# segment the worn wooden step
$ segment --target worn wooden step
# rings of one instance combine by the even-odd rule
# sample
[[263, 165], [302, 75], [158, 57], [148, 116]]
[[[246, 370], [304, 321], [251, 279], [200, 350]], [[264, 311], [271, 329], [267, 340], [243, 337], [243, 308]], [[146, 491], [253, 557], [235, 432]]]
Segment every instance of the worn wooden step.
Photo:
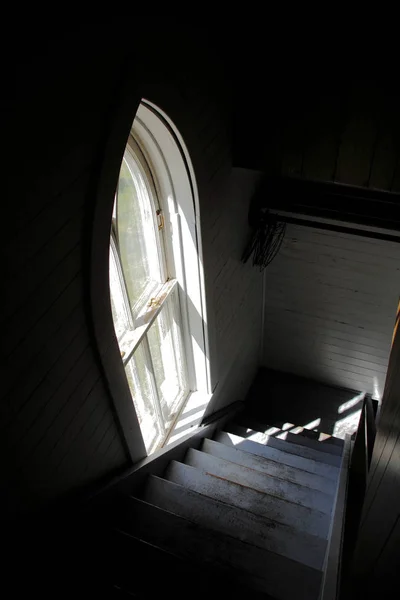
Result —
[[241, 437], [229, 432], [219, 432], [214, 436], [214, 440], [231, 447], [235, 447], [244, 451], [279, 463], [280, 464], [296, 468], [300, 468], [310, 473], [322, 476], [335, 482], [338, 482], [339, 470], [340, 468], [313, 460], [303, 458], [291, 453], [247, 439]]
[[[162, 579], [167, 576], [171, 568], [178, 568], [181, 562], [179, 558], [168, 552], [133, 537], [119, 530], [103, 530], [101, 522], [97, 530], [94, 534], [91, 551], [88, 555], [90, 559], [87, 566], [87, 572], [85, 579], [85, 589], [90, 590], [88, 583], [90, 579], [95, 588], [93, 597], [108, 597], [108, 595], [101, 596], [101, 590], [113, 589], [136, 595], [141, 598], [149, 597], [151, 593], [163, 593]], [[146, 572], [149, 564], [158, 571], [160, 578], [155, 581], [151, 588], [149, 578]], [[189, 584], [190, 581], [185, 567], [183, 571], [183, 584]], [[191, 576], [198, 576], [198, 570], [192, 569]]]
[[271, 476], [324, 492], [324, 493], [333, 495], [336, 489], [337, 485], [335, 481], [326, 477], [314, 474], [300, 468], [293, 467], [247, 452], [236, 447], [221, 443], [215, 440], [204, 439], [201, 450], [218, 457], [256, 470]]
[[[248, 427], [239, 426], [232, 423], [226, 426], [227, 430], [247, 439], [251, 439], [260, 443], [267, 444], [278, 449], [282, 449], [287, 452], [293, 453], [303, 457], [322, 462], [336, 466], [340, 465], [340, 456], [336, 454], [336, 449], [333, 454], [328, 450], [310, 448], [296, 443], [297, 435], [293, 434], [289, 437], [291, 441], [285, 449], [287, 443], [287, 439], [281, 439], [275, 435], [271, 435], [254, 430]], [[291, 432], [284, 431], [285, 437]], [[302, 436], [302, 440], [309, 439]], [[335, 445], [330, 447], [336, 448]]]
[[[119, 507], [119, 516], [126, 532], [149, 542], [182, 558], [192, 561], [197, 565], [202, 563], [212, 567], [227, 568], [234, 571], [236, 579], [254, 589], [282, 600], [291, 600], [294, 596], [303, 599], [318, 599], [321, 582], [321, 571], [309, 567], [280, 555], [259, 548], [212, 530], [202, 527], [195, 523], [135, 498], [130, 498]], [[177, 581], [176, 585], [180, 586], [179, 576], [170, 575], [165, 581]], [[192, 587], [196, 587], [196, 579], [192, 579]], [[133, 561], [132, 566], [136, 572], [136, 566]]]
[[[236, 580], [233, 586], [230, 582], [235, 580], [235, 573], [229, 569], [217, 569], [212, 565], [206, 566], [200, 561], [192, 562], [172, 552], [167, 548], [162, 549], [125, 531], [115, 530], [109, 532], [99, 544], [98, 549], [102, 555], [98, 564], [97, 578], [101, 579], [104, 574], [106, 580], [113, 582], [114, 588], [123, 590], [125, 594], [132, 594], [140, 598], [152, 599], [165, 594], [166, 584], [171, 581], [179, 583], [174, 590], [174, 597], [187, 600], [188, 590], [192, 590], [190, 596], [199, 600], [204, 598], [204, 590], [198, 589], [193, 589], [193, 582], [204, 578], [211, 585], [217, 586], [225, 579], [227, 587], [230, 593], [235, 594], [238, 588], [243, 595], [249, 592], [248, 587]], [[97, 597], [108, 597], [101, 594]]]
[[150, 475], [142, 496], [143, 500], [158, 507], [193, 521], [201, 525], [286, 557], [296, 560], [313, 568], [322, 569], [327, 540], [298, 531], [294, 528], [260, 516], [193, 491], [175, 483]]
[[[238, 415], [233, 422], [236, 424], [256, 431], [273, 435], [278, 435], [282, 433], [286, 433], [294, 428], [296, 430], [292, 433], [301, 439], [301, 438], [305, 437], [317, 440], [316, 438], [321, 435], [321, 432], [315, 432], [311, 430], [291, 424], [291, 427], [283, 429], [277, 426], [271, 426], [259, 421], [252, 417], [248, 417], [245, 415]], [[324, 447], [336, 446], [342, 450], [344, 445], [344, 441], [328, 434], [322, 434], [328, 437], [319, 442]]]
[[172, 461], [169, 466], [165, 475], [167, 479], [199, 493], [229, 504], [261, 516], [295, 528], [299, 531], [306, 532], [314, 536], [318, 536], [327, 539], [330, 521], [329, 515], [274, 496], [263, 493], [244, 485], [215, 476], [183, 463]]
[[291, 443], [301, 445], [318, 451], [319, 452], [324, 452], [341, 457], [343, 451], [343, 447], [336, 444], [316, 440], [304, 435], [300, 434], [296, 434], [291, 432], [287, 432], [285, 436], [285, 440]]
[[315, 450], [301, 445], [285, 441], [275, 437], [235, 425], [226, 426], [227, 433], [231, 433], [242, 438], [243, 439], [276, 449], [302, 458], [329, 465], [338, 468], [341, 460], [339, 456], [324, 452]]
[[267, 475], [258, 471], [243, 466], [194, 449], [189, 449], [185, 457], [185, 463], [217, 476], [239, 483], [268, 494], [274, 495], [309, 508], [318, 510], [327, 514], [331, 513], [333, 500], [332, 496], [316, 490]]
[[267, 427], [265, 431], [240, 425], [236, 423], [226, 426], [227, 431], [232, 427], [236, 427], [237, 431], [242, 430], [242, 438], [252, 434], [261, 433], [268, 435], [273, 435], [273, 437], [296, 444], [312, 448], [318, 451], [325, 452], [341, 457], [344, 446], [332, 443], [327, 443], [326, 439], [321, 442], [318, 438], [319, 434], [315, 433], [315, 437], [308, 434], [314, 433], [307, 430], [301, 431], [303, 428], [294, 426], [289, 430], [276, 430], [276, 428], [271, 428]]
[[[343, 450], [342, 440], [335, 438], [326, 434], [298, 426], [293, 425], [293, 426], [280, 431], [277, 433], [273, 433], [274, 437], [285, 440], [288, 440], [301, 445], [304, 439], [312, 441], [316, 443], [315, 449], [321, 451], [325, 451], [332, 454], [341, 455]], [[263, 432], [270, 434], [270, 428]], [[337, 443], [331, 440], [337, 440]]]

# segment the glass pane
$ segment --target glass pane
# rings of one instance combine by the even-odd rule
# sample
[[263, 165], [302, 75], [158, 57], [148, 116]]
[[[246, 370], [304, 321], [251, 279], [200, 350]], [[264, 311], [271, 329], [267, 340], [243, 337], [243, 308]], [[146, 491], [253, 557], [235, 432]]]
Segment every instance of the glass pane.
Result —
[[126, 373], [134, 404], [140, 425], [147, 453], [150, 454], [161, 441], [161, 432], [158, 424], [157, 415], [154, 406], [150, 375], [146, 364], [144, 352], [141, 344], [135, 352], [133, 357], [126, 366]]
[[112, 313], [115, 332], [119, 341], [129, 326], [125, 303], [120, 280], [114, 253], [110, 245], [109, 269], [110, 292]]
[[181, 327], [179, 318], [177, 286], [165, 303], [160, 313], [151, 327], [147, 335], [154, 369], [155, 377], [166, 429], [170, 427], [178, 412], [181, 405], [187, 394], [186, 372], [182, 347]]
[[119, 249], [130, 303], [135, 315], [148, 300], [151, 292], [162, 283], [162, 278], [156, 233], [155, 226], [155, 207], [151, 198], [150, 186], [146, 182], [138, 164], [130, 153], [126, 151], [121, 167], [118, 187], [117, 202], [117, 226]]

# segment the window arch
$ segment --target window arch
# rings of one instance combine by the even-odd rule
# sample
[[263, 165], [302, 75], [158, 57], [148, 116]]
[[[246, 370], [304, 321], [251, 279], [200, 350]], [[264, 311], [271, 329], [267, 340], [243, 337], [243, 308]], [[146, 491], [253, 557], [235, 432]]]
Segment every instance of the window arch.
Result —
[[206, 396], [209, 392], [208, 383], [207, 332], [206, 325], [200, 239], [198, 234], [199, 214], [195, 181], [184, 143], [166, 115], [150, 103], [143, 101], [140, 105], [129, 136], [121, 166], [113, 209], [110, 243], [109, 273], [111, 304], [114, 327], [132, 399], [140, 425], [145, 446], [148, 454], [166, 443], [180, 412], [187, 401], [196, 392]]

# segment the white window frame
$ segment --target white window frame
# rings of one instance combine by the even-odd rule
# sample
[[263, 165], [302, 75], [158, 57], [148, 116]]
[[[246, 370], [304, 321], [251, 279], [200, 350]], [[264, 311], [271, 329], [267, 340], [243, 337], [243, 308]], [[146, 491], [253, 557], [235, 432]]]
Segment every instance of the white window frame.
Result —
[[[139, 107], [130, 133], [149, 166], [149, 170], [146, 174], [154, 186], [163, 217], [165, 230], [164, 241], [168, 274], [174, 278], [165, 283], [154, 298], [152, 306], [144, 306], [134, 320], [134, 328], [119, 341], [124, 368], [132, 357], [139, 344], [147, 339], [146, 334], [161, 311], [165, 300], [177, 287], [181, 314], [188, 385], [190, 391], [180, 410], [180, 414], [189, 405], [194, 407], [203, 406], [198, 422], [200, 421], [206, 404], [211, 397], [210, 388], [209, 359], [201, 238], [199, 234], [200, 218], [198, 195], [193, 169], [183, 140], [169, 118], [157, 107], [144, 99]], [[158, 393], [153, 393], [156, 413], [160, 411]], [[166, 445], [173, 434], [173, 426], [162, 445]], [[180, 422], [178, 414], [175, 424]]]
[[142, 100], [136, 115], [132, 130], [135, 137], [142, 142], [141, 148], [157, 176], [159, 198], [168, 199], [162, 207], [166, 226], [170, 225], [165, 238], [167, 257], [175, 267], [174, 275], [180, 287], [184, 330], [184, 341], [188, 356], [187, 364], [190, 389], [206, 394], [210, 393], [207, 324], [204, 284], [203, 262], [200, 231], [200, 213], [198, 193], [193, 169], [187, 149], [181, 136], [167, 115], [148, 100]]

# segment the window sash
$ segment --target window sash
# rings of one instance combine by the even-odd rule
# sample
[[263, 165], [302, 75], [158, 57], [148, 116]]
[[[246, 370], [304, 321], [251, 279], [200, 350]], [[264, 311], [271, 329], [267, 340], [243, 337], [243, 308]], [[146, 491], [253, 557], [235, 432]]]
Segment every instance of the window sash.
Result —
[[134, 321], [132, 330], [127, 330], [120, 340], [119, 345], [124, 366], [129, 362], [136, 349], [146, 335], [155, 320], [162, 310], [165, 303], [177, 285], [177, 280], [173, 279], [164, 284], [160, 289], [156, 295], [151, 298], [151, 305], [147, 303]]
[[[123, 358], [125, 369], [131, 368], [131, 363], [136, 368], [136, 353], [139, 349], [143, 357], [151, 399], [151, 404], [158, 434], [149, 442], [148, 436], [143, 433], [148, 453], [165, 443], [186, 398], [190, 390], [188, 384], [186, 362], [179, 330], [181, 326], [181, 317], [177, 284], [176, 279], [164, 285], [158, 297], [153, 299], [156, 306], [151, 307], [141, 316], [145, 322], [135, 330], [141, 329], [135, 341], [131, 343], [130, 350]], [[169, 343], [172, 347], [171, 363], [167, 364], [162, 360], [164, 375], [176, 373], [176, 394], [168, 397], [168, 392], [157, 384], [158, 372], [155, 367], [153, 352], [149, 334], [151, 327], [155, 325], [156, 319], [164, 314], [170, 337]], [[176, 302], [168, 301], [175, 289], [176, 293]], [[162, 344], [159, 347], [162, 354]], [[168, 375], [164, 381], [168, 382]], [[164, 342], [168, 344], [165, 337]], [[141, 397], [145, 399], [145, 395]]]
[[[131, 313], [133, 317], [141, 313], [150, 296], [154, 295], [161, 285], [168, 280], [171, 274], [171, 267], [168, 263], [164, 237], [164, 212], [161, 207], [154, 180], [150, 168], [142, 151], [131, 134], [123, 158], [134, 182], [142, 188], [143, 194], [139, 194], [142, 200], [139, 204], [140, 210], [145, 210], [147, 205], [152, 219], [146, 224], [153, 229], [157, 260], [151, 252], [145, 252], [148, 258], [152, 257], [157, 263], [157, 267], [153, 266], [152, 271], [155, 277], [148, 284], [134, 304], [129, 303]], [[119, 214], [118, 207], [119, 187], [118, 183], [114, 206], [114, 220], [113, 233], [121, 267], [122, 263], [118, 234], [119, 230]], [[127, 282], [124, 274], [125, 296], [129, 299]]]
[[[148, 454], [167, 441], [169, 433], [189, 392], [186, 358], [182, 340], [183, 318], [181, 307], [180, 291], [177, 286], [179, 280], [169, 278], [171, 264], [166, 254], [167, 250], [163, 218], [156, 187], [146, 159], [134, 140], [130, 138], [124, 155], [129, 169], [139, 170], [144, 181], [151, 206], [151, 211], [158, 256], [161, 280], [149, 282], [132, 307], [121, 259], [118, 235], [118, 205], [119, 187], [116, 192], [111, 233], [111, 249], [120, 285], [118, 291], [123, 300], [127, 321], [125, 331], [118, 337], [118, 341], [122, 360], [134, 400], [138, 393], [141, 399], [137, 408], [142, 415], [143, 427], [151, 413], [155, 429], [143, 431]], [[136, 360], [140, 360], [140, 374], [145, 372], [146, 385], [140, 393], [133, 391], [142, 389], [137, 372]], [[163, 348], [170, 346], [171, 358], [165, 362], [164, 349], [161, 361], [157, 350], [159, 344]], [[148, 335], [153, 324], [155, 329], [164, 333], [158, 343], [154, 340], [152, 332]], [[155, 326], [155, 322], [163, 310], [163, 315]], [[176, 300], [169, 297], [176, 292]], [[133, 381], [129, 380], [128, 371]]]
[[[121, 262], [117, 246], [114, 235], [113, 231], [110, 240], [110, 248], [112, 255], [114, 266], [115, 266], [116, 276], [119, 283], [119, 291], [121, 298], [123, 306], [123, 312], [127, 327], [126, 326], [126, 330], [131, 329], [134, 327], [132, 316], [132, 313], [127, 292], [123, 271], [121, 266]], [[120, 335], [118, 339], [120, 339]]]
[[146, 334], [142, 340], [144, 353], [146, 366], [148, 370], [150, 378], [150, 382], [152, 393], [152, 397], [156, 415], [160, 431], [163, 438], [165, 438], [166, 431], [164, 419], [160, 400], [159, 391], [156, 382], [154, 367], [152, 359], [148, 339]]
[[[143, 307], [137, 317], [133, 319], [125, 284], [124, 276], [116, 242], [112, 233], [111, 237], [110, 248], [116, 264], [120, 292], [125, 302], [125, 308], [129, 322], [124, 333], [118, 339], [121, 356], [125, 371], [129, 366], [131, 360], [135, 369], [135, 352], [141, 347], [148, 376], [153, 409], [157, 427], [159, 433], [156, 438], [152, 439], [151, 446], [146, 447], [149, 453], [166, 441], [170, 430], [189, 391], [187, 379], [187, 369], [181, 337], [175, 328], [182, 326], [182, 317], [179, 304], [178, 283], [176, 279], [172, 279], [163, 284]], [[165, 317], [171, 328], [173, 359], [179, 383], [179, 392], [174, 400], [173, 405], [169, 407], [168, 418], [164, 416], [162, 400], [162, 392], [158, 388], [154, 366], [148, 338], [149, 331], [163, 310]], [[173, 309], [169, 299], [175, 290], [177, 298], [177, 303]], [[180, 355], [181, 361], [177, 360]]]

